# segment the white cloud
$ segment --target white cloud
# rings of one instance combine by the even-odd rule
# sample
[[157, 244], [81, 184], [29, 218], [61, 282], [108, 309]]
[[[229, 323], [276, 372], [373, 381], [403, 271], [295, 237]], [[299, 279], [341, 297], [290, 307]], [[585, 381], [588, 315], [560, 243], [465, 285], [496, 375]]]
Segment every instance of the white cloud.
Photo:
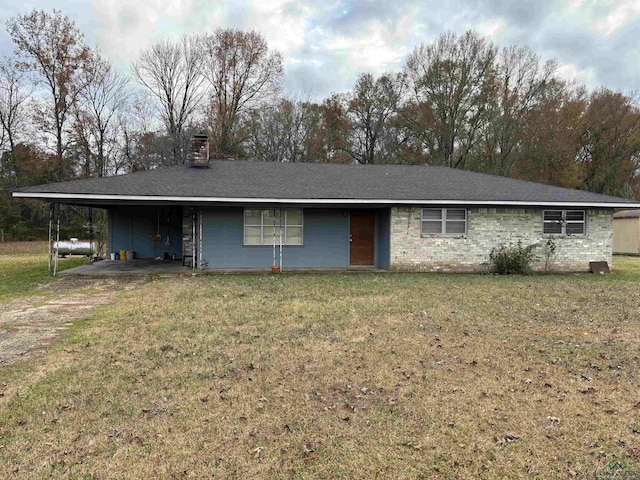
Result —
[[607, 2], [610, 7], [608, 14], [603, 18], [595, 20], [592, 25], [592, 30], [601, 34], [609, 36], [613, 34], [620, 29], [635, 19], [640, 15], [640, 3], [636, 0], [618, 0], [614, 2]]
[[392, 36], [396, 44], [397, 43], [415, 37], [421, 36], [425, 34], [425, 28], [424, 24], [418, 21], [417, 9], [413, 9], [401, 16], [392, 28]]
[[135, 3], [127, 0], [91, 0], [91, 6], [98, 23], [95, 35], [97, 45], [117, 65], [122, 67], [130, 65], [140, 52], [150, 47], [153, 43], [162, 38], [178, 39], [181, 35], [201, 31], [206, 24], [224, 25], [226, 21], [226, 7], [222, 1], [210, 5], [206, 2], [178, 0], [147, 0]]
[[557, 69], [557, 73], [563, 78], [567, 80], [572, 81], [576, 80], [579, 74], [579, 69], [575, 65], [571, 64], [559, 64]]
[[325, 43], [327, 51], [341, 59], [346, 71], [381, 73], [386, 70], [398, 68], [401, 60], [406, 54], [406, 48], [398, 48], [398, 46], [390, 45], [387, 39], [390, 37], [390, 29], [379, 21], [373, 21], [356, 36], [329, 37]]
[[485, 21], [480, 23], [476, 26], [476, 30], [483, 36], [492, 38], [495, 41], [499, 41], [505, 36], [506, 24], [503, 18], [498, 18]]
[[574, 64], [568, 63], [559, 63], [557, 72], [560, 77], [570, 82], [576, 82], [587, 85], [594, 84], [596, 79], [596, 73], [593, 68], [580, 68]]
[[[0, 22], [4, 23], [7, 18], [34, 8], [49, 11], [56, 7], [76, 22], [90, 44], [97, 44], [118, 67], [126, 70], [139, 53], [161, 38], [176, 38], [185, 33], [211, 32], [217, 28], [235, 27], [255, 30], [264, 35], [270, 47], [282, 52], [285, 63], [285, 84], [291, 88], [312, 85], [318, 101], [329, 93], [351, 88], [358, 74], [364, 72], [379, 73], [399, 70], [407, 54], [420, 43], [433, 40], [448, 29], [460, 34], [471, 27], [500, 45], [528, 45], [544, 59], [557, 58], [561, 64], [561, 75], [586, 83], [591, 89], [603, 84], [613, 89], [630, 90], [637, 87], [640, 70], [637, 37], [640, 26], [640, 0], [476, 0], [451, 0], [447, 2], [404, 0], [212, 0], [38, 0], [0, 0]], [[0, 34], [0, 52], [10, 53], [13, 48], [7, 36]]]
[[261, 33], [267, 40], [270, 48], [276, 49], [286, 57], [292, 52], [302, 47], [305, 42], [305, 34], [309, 26], [308, 19], [314, 14], [314, 9], [310, 6], [299, 3], [293, 3], [288, 0], [250, 0], [247, 6], [247, 12], [245, 16], [243, 28], [248, 29], [253, 29]]

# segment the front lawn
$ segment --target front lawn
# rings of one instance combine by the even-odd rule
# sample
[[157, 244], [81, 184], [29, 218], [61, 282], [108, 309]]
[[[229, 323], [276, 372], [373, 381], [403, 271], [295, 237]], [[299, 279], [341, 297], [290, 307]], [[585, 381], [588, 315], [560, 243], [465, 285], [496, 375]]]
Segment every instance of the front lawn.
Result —
[[75, 323], [69, 335], [36, 361], [0, 368], [0, 478], [593, 478], [593, 471], [616, 459], [640, 470], [640, 345], [640, 259], [615, 258], [616, 274], [513, 277], [476, 275], [363, 274], [212, 275], [157, 278], [118, 295], [114, 304], [97, 308], [89, 319]]
[[[48, 242], [10, 242], [8, 243], [0, 243], [0, 305], [5, 304], [19, 297], [37, 293], [38, 286], [48, 283], [51, 279], [47, 265]], [[64, 258], [59, 258], [59, 271], [86, 263], [88, 258], [77, 256]]]

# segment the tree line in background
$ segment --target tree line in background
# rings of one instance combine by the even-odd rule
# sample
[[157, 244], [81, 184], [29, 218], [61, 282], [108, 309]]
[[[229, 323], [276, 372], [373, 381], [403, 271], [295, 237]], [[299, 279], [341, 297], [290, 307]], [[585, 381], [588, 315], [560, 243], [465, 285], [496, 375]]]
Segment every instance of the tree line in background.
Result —
[[208, 133], [213, 157], [285, 162], [384, 163], [410, 163], [443, 165], [597, 192], [640, 199], [640, 112], [634, 96], [602, 88], [594, 91], [558, 78], [556, 61], [544, 62], [529, 48], [513, 46], [500, 49], [473, 31], [458, 36], [450, 32], [415, 48], [400, 71], [379, 76], [362, 72], [349, 92], [333, 94], [321, 102], [282, 96], [283, 60], [258, 33], [229, 29], [156, 42], [133, 62], [130, 75], [117, 71], [98, 49], [89, 47], [74, 22], [59, 12], [35, 11], [9, 19], [5, 28], [15, 45], [15, 55], [0, 60], [0, 232], [17, 238], [31, 235], [30, 227], [48, 216], [39, 202], [11, 202], [8, 191], [17, 187], [81, 177], [98, 177], [187, 162], [187, 142], [194, 133]]

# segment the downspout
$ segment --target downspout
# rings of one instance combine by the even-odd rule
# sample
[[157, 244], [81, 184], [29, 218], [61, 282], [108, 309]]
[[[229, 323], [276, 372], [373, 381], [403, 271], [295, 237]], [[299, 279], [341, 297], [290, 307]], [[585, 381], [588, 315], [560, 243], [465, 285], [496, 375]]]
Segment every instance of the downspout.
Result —
[[[283, 213], [281, 207], [280, 209], [280, 218], [279, 239], [279, 268], [280, 272], [282, 272], [283, 264], [283, 238], [282, 234], [283, 230], [283, 222], [282, 217]], [[286, 226], [286, 221], [285, 224]]]
[[202, 253], [203, 241], [203, 226], [202, 215], [199, 209], [198, 212], [198, 226], [199, 230], [198, 241], [198, 250], [199, 264], [199, 268], [202, 268], [203, 257]]
[[195, 208], [191, 218], [192, 226], [192, 262], [192, 272], [195, 273], [196, 263], [196, 218], [197, 212], [196, 214]]

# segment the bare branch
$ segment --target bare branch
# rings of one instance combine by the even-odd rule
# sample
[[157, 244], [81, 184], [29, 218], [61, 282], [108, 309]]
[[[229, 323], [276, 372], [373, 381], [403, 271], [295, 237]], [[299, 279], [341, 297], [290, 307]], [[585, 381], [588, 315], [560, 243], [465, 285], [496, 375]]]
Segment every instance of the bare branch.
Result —
[[186, 125], [192, 120], [195, 113], [199, 107], [204, 94], [202, 87], [203, 79], [201, 70], [202, 62], [202, 55], [198, 38], [194, 36], [183, 36], [179, 44], [175, 44], [167, 40], [160, 41], [141, 54], [140, 58], [133, 63], [132, 68], [135, 77], [140, 84], [147, 88], [153, 97], [160, 103], [162, 111], [162, 119], [165, 124], [167, 131], [173, 140], [173, 163], [182, 163], [186, 160], [181, 147], [182, 137]]
[[218, 29], [214, 34], [204, 37], [202, 44], [205, 54], [206, 77], [212, 88], [212, 105], [213, 127], [216, 140], [218, 153], [227, 154], [236, 154], [241, 139], [236, 138], [238, 125], [241, 117], [251, 109], [255, 109], [267, 100], [275, 98], [280, 89], [280, 85], [283, 74], [283, 64], [281, 55], [277, 52], [270, 51], [264, 38], [254, 31], [244, 32], [234, 29]]

